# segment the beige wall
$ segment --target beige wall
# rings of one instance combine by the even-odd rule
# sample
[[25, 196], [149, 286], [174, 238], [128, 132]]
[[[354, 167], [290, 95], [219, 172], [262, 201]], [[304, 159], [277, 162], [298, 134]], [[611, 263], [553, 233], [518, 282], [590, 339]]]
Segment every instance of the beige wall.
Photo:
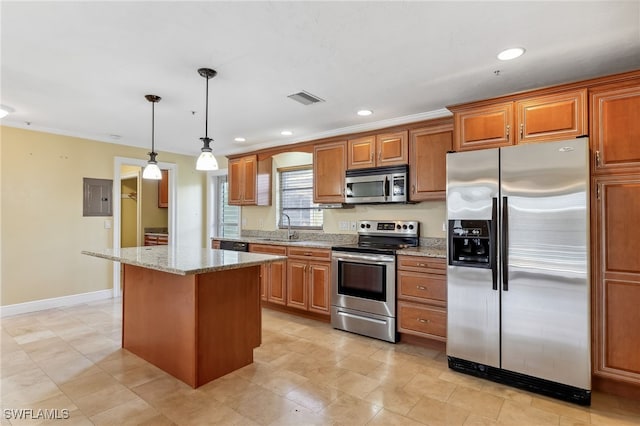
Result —
[[[112, 229], [105, 229], [105, 223], [113, 223], [112, 217], [82, 217], [82, 177], [113, 179], [114, 157], [147, 159], [146, 149], [137, 148], [2, 126], [0, 130], [0, 145], [1, 225], [1, 306], [107, 289], [112, 287], [112, 264], [108, 261], [83, 255], [80, 250], [112, 247], [113, 238]], [[206, 246], [204, 204], [206, 174], [195, 171], [195, 157], [159, 152], [158, 161], [178, 164], [176, 230], [179, 235], [179, 244]]]
[[142, 182], [142, 188], [139, 202], [141, 202], [142, 210], [141, 214], [142, 218], [142, 228], [141, 232], [144, 232], [144, 229], [152, 227], [157, 228], [168, 228], [168, 208], [158, 208], [158, 185], [159, 181], [155, 181], [143, 179]]
[[[443, 224], [446, 219], [446, 207], [444, 201], [432, 201], [413, 204], [359, 205], [352, 208], [340, 209], [326, 209], [323, 214], [324, 220], [323, 231], [327, 233], [357, 233], [353, 231], [340, 229], [340, 221], [349, 222], [370, 219], [377, 220], [381, 219], [396, 220], [418, 220], [421, 224], [421, 237], [445, 238], [447, 233], [443, 230]], [[250, 206], [242, 207], [242, 229], [251, 230], [277, 230], [276, 221], [277, 168], [312, 163], [312, 155], [303, 153], [287, 153], [273, 156], [273, 166], [272, 205], [260, 207]]]

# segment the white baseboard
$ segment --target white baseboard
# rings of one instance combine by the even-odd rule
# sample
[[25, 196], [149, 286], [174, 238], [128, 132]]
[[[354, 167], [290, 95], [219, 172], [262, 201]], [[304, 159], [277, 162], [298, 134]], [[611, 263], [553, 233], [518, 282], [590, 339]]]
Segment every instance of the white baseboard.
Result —
[[33, 301], [3, 306], [0, 307], [0, 317], [4, 318], [10, 316], [50, 309], [85, 303], [112, 298], [113, 296], [113, 290], [109, 289], [73, 295]]

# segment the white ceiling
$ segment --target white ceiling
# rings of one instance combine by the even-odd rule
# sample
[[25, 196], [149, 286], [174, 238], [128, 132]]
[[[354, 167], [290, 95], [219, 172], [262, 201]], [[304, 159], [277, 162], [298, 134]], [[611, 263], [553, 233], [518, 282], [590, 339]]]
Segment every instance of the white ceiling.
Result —
[[[231, 154], [448, 114], [444, 106], [545, 86], [640, 68], [640, 1], [430, 2], [183, 2], [17, 2], [1, 1], [1, 103], [15, 109], [1, 124], [149, 148], [151, 143], [151, 106], [143, 96], [148, 93], [163, 97], [156, 107], [155, 147], [162, 162], [162, 151], [197, 155], [204, 135], [205, 80], [196, 70], [207, 66], [219, 72], [210, 82], [209, 134], [216, 154]], [[306, 107], [286, 97], [303, 89], [327, 101]], [[498, 61], [495, 54], [512, 45], [526, 47], [526, 55], [509, 62]], [[363, 107], [375, 111], [371, 117], [359, 117], [354, 113]], [[294, 136], [280, 136], [284, 128], [294, 131]], [[233, 142], [238, 135], [246, 138], [246, 143]]]

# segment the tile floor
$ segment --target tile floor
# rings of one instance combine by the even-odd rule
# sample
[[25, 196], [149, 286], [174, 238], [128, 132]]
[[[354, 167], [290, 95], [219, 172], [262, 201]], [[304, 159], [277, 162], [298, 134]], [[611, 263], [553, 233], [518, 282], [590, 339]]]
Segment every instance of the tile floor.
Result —
[[[2, 424], [121, 425], [126, 424], [169, 425], [227, 424], [246, 425], [422, 425], [640, 425], [640, 403], [595, 392], [591, 408], [580, 407], [450, 371], [443, 353], [405, 344], [391, 344], [332, 329], [329, 325], [265, 309], [263, 313], [263, 345], [256, 350], [254, 363], [195, 390], [146, 362], [120, 348], [121, 300], [113, 300], [39, 312], [2, 319], [1, 392]], [[39, 409], [53, 410], [61, 418], [68, 409], [69, 418], [64, 420], [23, 420], [12, 418], [8, 409], [32, 409], [35, 416]]]

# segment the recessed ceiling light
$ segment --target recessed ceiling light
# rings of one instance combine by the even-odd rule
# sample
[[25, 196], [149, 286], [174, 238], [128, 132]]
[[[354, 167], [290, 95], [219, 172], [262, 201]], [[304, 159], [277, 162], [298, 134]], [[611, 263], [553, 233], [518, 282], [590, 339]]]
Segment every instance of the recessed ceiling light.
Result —
[[509, 60], [514, 59], [524, 54], [525, 53], [525, 49], [520, 47], [515, 47], [517, 48], [509, 48], [504, 50], [497, 55], [498, 59], [503, 60]]
[[237, 142], [244, 142], [247, 140], [243, 137], [236, 137], [234, 140]]
[[290, 136], [294, 133], [292, 131], [288, 130], [283, 130], [282, 132], [281, 130], [281, 135], [286, 136]]
[[362, 109], [364, 110], [360, 110], [356, 113], [360, 116], [368, 116], [372, 114], [373, 112], [370, 110]]
[[14, 109], [8, 106], [4, 105], [0, 105], [0, 118], [2, 118], [15, 111]]

